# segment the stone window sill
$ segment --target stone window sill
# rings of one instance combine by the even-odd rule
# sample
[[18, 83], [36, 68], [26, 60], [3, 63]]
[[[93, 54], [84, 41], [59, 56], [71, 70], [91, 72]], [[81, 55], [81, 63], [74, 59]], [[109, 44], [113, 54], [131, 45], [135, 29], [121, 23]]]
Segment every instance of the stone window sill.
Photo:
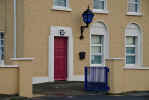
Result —
[[59, 11], [64, 11], [71, 12], [72, 10], [72, 9], [67, 7], [63, 7], [53, 6], [52, 10]]
[[125, 15], [132, 16], [143, 16], [143, 14], [141, 13], [131, 12], [127, 12], [127, 14]]
[[99, 14], [97, 13], [102, 14], [108, 14], [110, 12], [107, 10], [105, 10], [93, 9], [93, 12]]
[[125, 66], [124, 69], [129, 70], [149, 70], [149, 66]]

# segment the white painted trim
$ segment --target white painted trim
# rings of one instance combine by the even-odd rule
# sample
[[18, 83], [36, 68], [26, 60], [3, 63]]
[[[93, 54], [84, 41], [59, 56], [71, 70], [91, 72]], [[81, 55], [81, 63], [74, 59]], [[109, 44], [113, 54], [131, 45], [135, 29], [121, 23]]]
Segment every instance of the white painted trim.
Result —
[[[73, 42], [72, 29], [69, 27], [53, 26], [51, 26], [51, 32], [49, 38], [49, 68], [48, 66], [49, 70], [48, 68], [49, 78], [50, 82], [53, 82], [54, 80], [54, 37], [57, 36], [62, 37], [66, 37], [68, 38], [68, 42], [67, 40], [68, 44], [67, 45], [68, 49], [67, 52], [68, 50], [67, 58], [68, 62], [67, 60], [67, 72], [68, 70], [67, 74], [68, 72], [67, 76], [68, 75], [67, 79], [68, 81], [72, 79], [73, 75]], [[65, 32], [66, 33], [62, 36], [60, 35], [59, 30], [64, 30]]]
[[14, 0], [13, 4], [14, 8], [14, 49], [13, 53], [14, 51], [14, 56], [12, 57], [16, 58], [16, 30], [17, 32], [16, 26], [17, 28], [16, 23], [16, 19], [17, 21], [16, 16], [16, 0]]
[[92, 10], [93, 12], [99, 14], [97, 13], [102, 14], [108, 14], [110, 12], [108, 10], [104, 10], [94, 9]]
[[126, 15], [131, 16], [143, 16], [143, 14], [141, 13], [129, 12], [128, 11]]
[[124, 69], [137, 70], [149, 70], [149, 65], [148, 67], [142, 66], [124, 66]]
[[0, 68], [18, 68], [20, 66], [16, 65], [6, 65], [0, 64]]
[[27, 61], [34, 60], [34, 58], [9, 58], [14, 61], [19, 61], [17, 60], [22, 61]]
[[125, 58], [107, 58], [104, 60], [125, 60]]
[[70, 8], [65, 7], [53, 6], [52, 10], [61, 11], [66, 11], [71, 12], [73, 10]]
[[32, 84], [38, 84], [42, 83], [49, 82], [49, 78], [47, 77], [33, 77], [32, 80]]

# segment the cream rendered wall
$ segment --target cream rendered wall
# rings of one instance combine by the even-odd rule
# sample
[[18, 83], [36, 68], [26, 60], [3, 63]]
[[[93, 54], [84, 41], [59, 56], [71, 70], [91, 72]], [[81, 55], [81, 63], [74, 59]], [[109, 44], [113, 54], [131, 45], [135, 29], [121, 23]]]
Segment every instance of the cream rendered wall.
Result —
[[[47, 76], [48, 74], [48, 37], [50, 34], [50, 27], [53, 26], [65, 26], [72, 27], [74, 42], [74, 74], [77, 75], [81, 75], [83, 74], [84, 66], [89, 65], [89, 54], [90, 50], [89, 45], [90, 42], [89, 37], [90, 36], [89, 29], [85, 29], [84, 36], [85, 36], [84, 40], [79, 40], [80, 32], [80, 26], [84, 24], [81, 20], [81, 14], [87, 7], [89, 3], [91, 8], [92, 8], [92, 0], [87, 0], [89, 1], [84, 0], [78, 1], [74, 0], [70, 0], [70, 4], [69, 4], [72, 11], [68, 12], [69, 11], [57, 11], [52, 9], [53, 4], [53, 0], [44, 0], [44, 2], [41, 0], [25, 0], [24, 3], [24, 56], [28, 56], [35, 57], [36, 59], [34, 67], [35, 67], [34, 74], [34, 76]], [[110, 34], [110, 58], [124, 58], [124, 37], [125, 29], [128, 23], [133, 22], [138, 23], [143, 29], [143, 56], [144, 54], [143, 59], [144, 65], [149, 65], [147, 61], [149, 55], [147, 52], [149, 49], [147, 45], [149, 41], [147, 38], [148, 36], [148, 28], [149, 24], [147, 20], [149, 16], [148, 17], [149, 13], [146, 11], [149, 9], [148, 5], [149, 1], [147, 0], [142, 0], [141, 5], [142, 3], [142, 7], [141, 10], [143, 14], [142, 16], [130, 16], [126, 15], [127, 11], [127, 0], [109, 0], [108, 3], [108, 7], [109, 13], [107, 14], [95, 14], [94, 22], [98, 21], [102, 21], [108, 26], [108, 30]], [[85, 51], [87, 54], [86, 59], [82, 61], [79, 60], [79, 56], [78, 55], [79, 51]]]
[[0, 94], [17, 94], [19, 89], [18, 88], [19, 83], [17, 82], [19, 82], [18, 77], [19, 79], [18, 74], [18, 69], [16, 68], [2, 68], [1, 66], [0, 71], [0, 80], [1, 78], [0, 87]]
[[6, 6], [6, 10], [5, 19], [6, 17], [5, 26], [5, 63], [7, 64], [11, 64], [12, 62], [11, 63], [10, 58], [14, 57], [13, 56], [13, 8], [12, 10], [13, 6], [13, 0], [5, 0]]
[[5, 0], [0, 0], [0, 31], [5, 31], [5, 16], [6, 12], [5, 7], [6, 7], [5, 4], [6, 6]]
[[16, 42], [17, 42], [16, 46], [16, 50], [17, 54], [16, 52], [16, 57], [20, 58], [18, 57], [24, 57], [24, 26], [25, 28], [24, 23], [24, 1], [22, 0], [16, 0], [17, 5], [16, 3], [17, 6], [16, 9], [17, 7], [16, 15], [17, 13], [16, 17], [17, 21], [16, 20], [17, 24], [16, 22], [17, 27], [16, 25], [17, 29], [16, 36], [17, 34], [16, 40], [17, 38]]
[[141, 69], [143, 70], [124, 70], [123, 74], [124, 78], [123, 76], [123, 82], [124, 86], [123, 84], [124, 88], [123, 86], [123, 92], [132, 91], [148, 91], [149, 89], [149, 87], [148, 83], [149, 85], [149, 80], [147, 76], [149, 76], [149, 70], [145, 70]]

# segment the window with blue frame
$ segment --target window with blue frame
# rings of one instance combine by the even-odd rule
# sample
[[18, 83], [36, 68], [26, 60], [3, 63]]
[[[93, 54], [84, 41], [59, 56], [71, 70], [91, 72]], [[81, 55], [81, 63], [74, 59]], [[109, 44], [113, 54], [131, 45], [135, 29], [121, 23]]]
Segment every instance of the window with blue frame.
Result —
[[128, 0], [128, 12], [137, 13], [141, 12], [140, 11], [140, 0]]

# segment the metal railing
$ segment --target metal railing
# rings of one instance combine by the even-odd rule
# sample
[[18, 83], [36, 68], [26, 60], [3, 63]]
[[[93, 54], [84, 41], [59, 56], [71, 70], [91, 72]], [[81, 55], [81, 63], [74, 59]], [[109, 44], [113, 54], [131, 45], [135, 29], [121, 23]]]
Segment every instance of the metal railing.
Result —
[[84, 84], [85, 86], [85, 90], [101, 91], [108, 91], [110, 89], [108, 85], [108, 76], [109, 68], [107, 67], [85, 67], [85, 80]]

